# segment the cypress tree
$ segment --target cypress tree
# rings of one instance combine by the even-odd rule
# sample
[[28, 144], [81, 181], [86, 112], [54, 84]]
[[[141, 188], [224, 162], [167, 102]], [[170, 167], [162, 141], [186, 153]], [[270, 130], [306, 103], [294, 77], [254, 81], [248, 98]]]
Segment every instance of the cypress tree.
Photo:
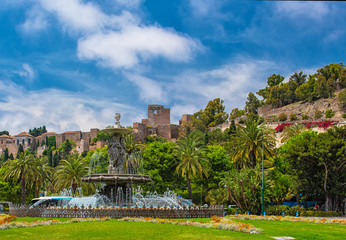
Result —
[[19, 157], [19, 153], [24, 153], [24, 150], [22, 144], [19, 144], [18, 149], [18, 151], [16, 157], [17, 159]]

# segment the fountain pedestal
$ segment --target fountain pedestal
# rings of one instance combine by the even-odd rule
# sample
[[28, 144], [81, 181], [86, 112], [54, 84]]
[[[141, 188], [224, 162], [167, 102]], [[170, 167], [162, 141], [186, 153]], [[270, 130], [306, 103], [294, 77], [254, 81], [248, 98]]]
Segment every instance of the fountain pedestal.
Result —
[[82, 178], [82, 181], [86, 182], [95, 183], [102, 183], [106, 184], [103, 190], [102, 194], [105, 195], [114, 202], [117, 193], [119, 188], [122, 188], [124, 192], [125, 190], [131, 188], [132, 184], [142, 184], [152, 182], [151, 178], [147, 175], [133, 174], [129, 174], [125, 173], [126, 150], [123, 140], [124, 134], [132, 133], [132, 130], [121, 127], [119, 122], [120, 118], [120, 114], [115, 114], [116, 121], [114, 127], [101, 130], [113, 136], [108, 146], [109, 164], [108, 169], [108, 174], [95, 174], [87, 175]]

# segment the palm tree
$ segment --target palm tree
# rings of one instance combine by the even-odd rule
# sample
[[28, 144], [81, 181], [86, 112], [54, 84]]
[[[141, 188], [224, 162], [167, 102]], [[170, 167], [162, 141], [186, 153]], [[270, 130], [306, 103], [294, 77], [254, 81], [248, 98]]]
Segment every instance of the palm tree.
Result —
[[32, 178], [33, 180], [32, 184], [35, 188], [35, 197], [38, 197], [41, 186], [42, 185], [44, 191], [46, 188], [46, 183], [49, 182], [52, 169], [49, 165], [48, 162], [48, 158], [45, 156], [43, 156], [38, 158], [34, 158], [32, 163], [33, 165], [33, 171], [31, 171]]
[[208, 173], [203, 163], [208, 163], [208, 161], [204, 155], [204, 149], [201, 145], [202, 140], [198, 137], [193, 135], [188, 136], [190, 137], [182, 137], [181, 141], [177, 142], [177, 146], [175, 147], [176, 155], [180, 161], [176, 169], [176, 172], [187, 179], [187, 183], [189, 194], [189, 198], [192, 199], [191, 181], [191, 177], [197, 175], [201, 178], [203, 177], [203, 173], [208, 178]]
[[67, 160], [62, 160], [57, 168], [57, 169], [54, 174], [55, 185], [57, 189], [60, 189], [72, 187], [72, 192], [74, 196], [76, 192], [76, 190], [80, 185], [81, 187], [81, 180], [83, 176], [87, 174], [88, 170], [87, 165], [85, 161], [80, 155], [76, 154], [70, 156]]
[[233, 155], [233, 159], [240, 169], [241, 168], [250, 167], [254, 169], [256, 167], [257, 161], [261, 159], [262, 155], [262, 141], [263, 143], [264, 155], [268, 158], [274, 154], [275, 140], [274, 134], [274, 130], [267, 127], [262, 123], [261, 125], [259, 120], [253, 120], [246, 121], [245, 127], [238, 125], [236, 132], [235, 146]]
[[26, 194], [26, 185], [33, 179], [30, 179], [35, 171], [36, 171], [33, 163], [34, 161], [34, 157], [30, 152], [26, 151], [23, 153], [19, 153], [17, 159], [11, 160], [6, 162], [5, 165], [8, 168], [5, 174], [5, 179], [13, 178], [17, 180], [20, 180], [21, 184], [21, 196], [22, 204], [25, 204]]
[[304, 128], [302, 124], [294, 124], [296, 125], [292, 125], [285, 128], [282, 134], [281, 143], [283, 143], [287, 141], [290, 138], [301, 133], [303, 130], [304, 132]]
[[124, 166], [126, 173], [135, 173], [130, 171], [132, 171], [135, 169], [139, 169], [141, 164], [141, 152], [143, 147], [142, 145], [135, 142], [134, 140], [134, 136], [131, 134], [127, 134], [125, 137], [124, 144], [125, 142], [125, 162]]

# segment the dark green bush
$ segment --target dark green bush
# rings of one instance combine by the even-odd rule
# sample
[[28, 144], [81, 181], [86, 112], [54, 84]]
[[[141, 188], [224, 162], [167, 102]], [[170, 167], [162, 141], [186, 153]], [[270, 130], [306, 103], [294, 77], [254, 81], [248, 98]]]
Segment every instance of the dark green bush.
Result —
[[276, 205], [272, 206], [269, 206], [266, 210], [266, 215], [273, 215], [278, 216], [282, 215], [282, 212], [285, 212], [289, 210], [289, 207], [286, 205]]
[[322, 116], [322, 112], [320, 110], [316, 109], [314, 113], [314, 118], [317, 119], [321, 118]]
[[332, 211], [327, 211], [311, 210], [304, 210], [300, 212], [300, 216], [315, 217], [333, 217], [342, 216], [342, 212], [336, 213], [338, 212]]
[[236, 214], [241, 214], [241, 213], [240, 209], [232, 208], [227, 208], [226, 215], [235, 215], [236, 211], [238, 213]]
[[336, 114], [331, 110], [333, 109], [328, 109], [327, 111], [326, 109], [325, 116], [327, 118], [331, 118]]
[[342, 116], [344, 118], [346, 118], [346, 113], [343, 113]]
[[288, 211], [284, 213], [288, 216], [296, 216], [296, 213], [297, 211], [300, 216], [300, 212], [305, 209], [299, 206], [292, 206], [294, 207], [290, 207]]
[[308, 120], [309, 118], [309, 116], [305, 114], [302, 115], [302, 120]]
[[281, 115], [280, 113], [278, 117], [279, 121], [286, 121], [287, 119], [287, 115], [285, 113], [281, 113]]
[[297, 115], [293, 113], [294, 114], [290, 114], [289, 117], [290, 121], [296, 121], [298, 119]]

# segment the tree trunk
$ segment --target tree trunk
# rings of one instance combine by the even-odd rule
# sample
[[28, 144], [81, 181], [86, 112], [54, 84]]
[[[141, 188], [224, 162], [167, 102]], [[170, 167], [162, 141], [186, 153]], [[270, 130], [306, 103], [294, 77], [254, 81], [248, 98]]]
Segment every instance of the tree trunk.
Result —
[[296, 195], [297, 206], [301, 207], [299, 206], [301, 206], [300, 203], [300, 195], [299, 191]]
[[78, 184], [77, 183], [73, 183], [72, 186], [72, 193], [74, 198], [76, 194], [76, 188], [77, 190]]
[[25, 184], [26, 186], [25, 181], [25, 176], [22, 172], [21, 177], [21, 196], [22, 204], [25, 204], [26, 194], [26, 188]]
[[35, 180], [35, 198], [38, 198], [39, 197], [40, 185], [41, 185], [40, 180]]
[[188, 175], [186, 175], [187, 181], [188, 190], [189, 194], [189, 200], [190, 198], [192, 202], [192, 195], [191, 184], [190, 179]]

